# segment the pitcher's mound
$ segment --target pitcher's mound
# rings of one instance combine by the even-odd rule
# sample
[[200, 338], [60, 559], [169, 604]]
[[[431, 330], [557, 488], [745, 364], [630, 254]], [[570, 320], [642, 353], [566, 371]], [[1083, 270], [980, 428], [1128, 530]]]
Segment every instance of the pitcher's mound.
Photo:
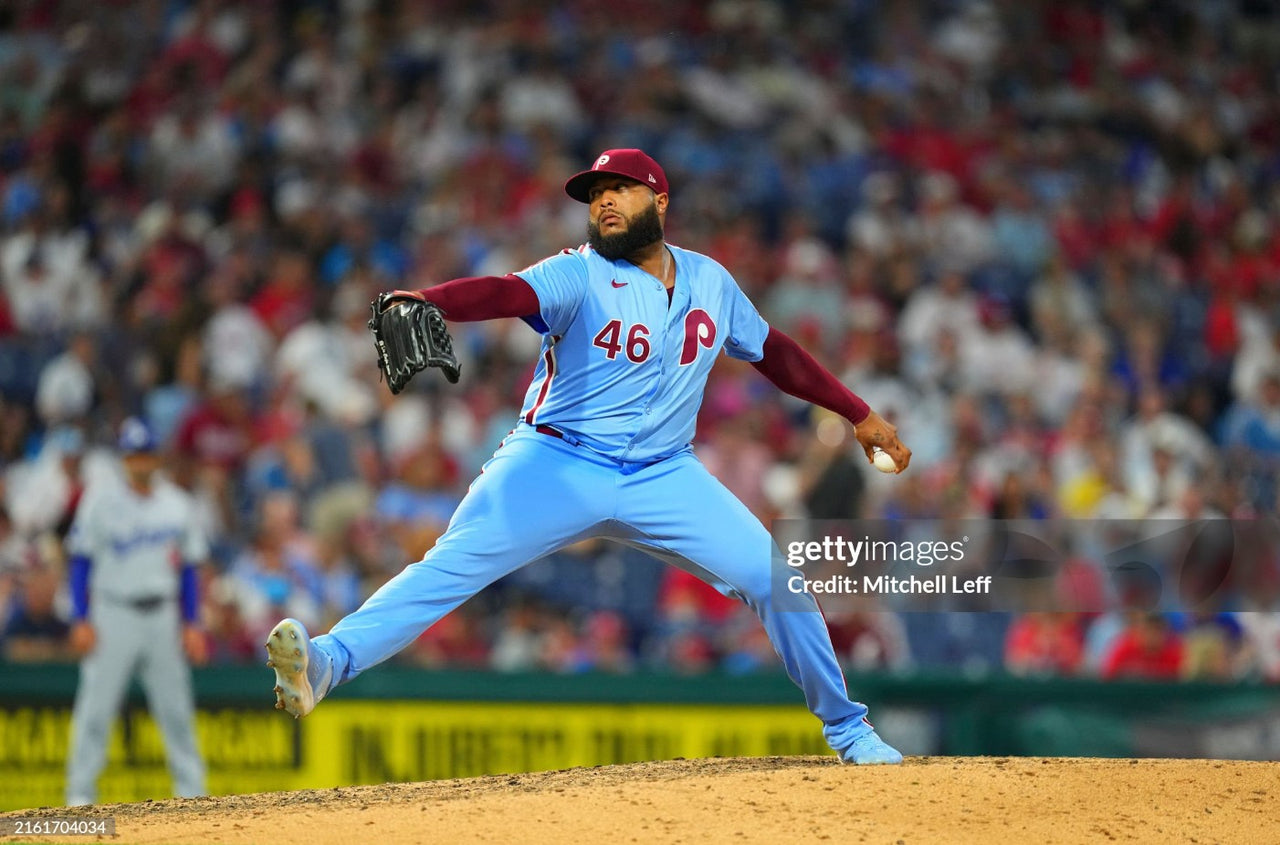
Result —
[[911, 758], [897, 767], [852, 767], [821, 756], [666, 761], [470, 779], [155, 802], [69, 810], [57, 808], [6, 814], [26, 816], [107, 815], [117, 820], [117, 841], [144, 843], [258, 843], [316, 845], [375, 843], [670, 843], [897, 842], [1068, 843], [1108, 841], [1249, 843], [1280, 840], [1280, 764], [1263, 762], [1014, 758]]

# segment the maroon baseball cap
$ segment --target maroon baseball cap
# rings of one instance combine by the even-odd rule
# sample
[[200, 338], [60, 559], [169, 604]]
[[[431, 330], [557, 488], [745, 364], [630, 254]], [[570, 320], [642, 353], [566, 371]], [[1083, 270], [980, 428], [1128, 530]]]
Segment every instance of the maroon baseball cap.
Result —
[[669, 192], [668, 184], [664, 171], [654, 159], [639, 149], [612, 149], [604, 152], [596, 159], [591, 169], [576, 174], [565, 183], [565, 191], [572, 199], [588, 204], [590, 186], [599, 176], [610, 175], [627, 177], [646, 185], [659, 194]]

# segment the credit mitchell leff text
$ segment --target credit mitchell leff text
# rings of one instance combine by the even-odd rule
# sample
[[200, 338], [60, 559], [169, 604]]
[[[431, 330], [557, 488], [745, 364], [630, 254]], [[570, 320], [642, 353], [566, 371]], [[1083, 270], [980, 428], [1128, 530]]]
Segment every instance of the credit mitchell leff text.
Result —
[[[787, 544], [786, 561], [796, 572], [787, 578], [787, 590], [796, 594], [807, 593], [827, 595], [888, 595], [892, 594], [959, 595], [988, 595], [994, 578], [989, 575], [962, 576], [939, 574], [918, 575], [876, 574], [829, 574], [829, 564], [842, 563], [849, 568], [868, 563], [895, 564], [911, 563], [924, 568], [940, 562], [959, 562], [963, 560], [968, 537], [950, 541], [926, 541], [922, 542], [862, 539], [856, 540], [826, 535], [822, 540], [796, 541]], [[807, 563], [823, 563], [823, 578], [810, 578], [798, 570]]]

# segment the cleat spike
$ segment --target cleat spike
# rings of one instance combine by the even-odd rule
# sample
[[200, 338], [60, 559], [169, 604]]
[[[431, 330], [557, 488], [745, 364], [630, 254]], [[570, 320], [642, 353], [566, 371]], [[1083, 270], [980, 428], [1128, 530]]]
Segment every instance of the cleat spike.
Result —
[[268, 660], [265, 665], [269, 668], [274, 668], [275, 664], [273, 660]]
[[284, 709], [284, 703], [281, 701], [277, 701], [275, 704], [275, 709]]
[[296, 640], [297, 638], [297, 632], [292, 630], [290, 632], [291, 638]]
[[293, 656], [296, 657], [301, 657], [302, 655], [301, 649], [295, 647]]
[[301, 664], [299, 663], [295, 663], [294, 666], [294, 671], [297, 672], [301, 672], [303, 668]]
[[274, 630], [276, 631], [273, 631], [271, 636], [275, 638], [280, 638], [281, 635], [279, 630]]

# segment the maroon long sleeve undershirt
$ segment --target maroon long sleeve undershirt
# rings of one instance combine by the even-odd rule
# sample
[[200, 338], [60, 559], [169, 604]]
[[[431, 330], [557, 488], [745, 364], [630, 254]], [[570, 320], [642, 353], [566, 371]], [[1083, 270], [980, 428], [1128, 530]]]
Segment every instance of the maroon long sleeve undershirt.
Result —
[[449, 321], [468, 322], [512, 317], [516, 318], [539, 314], [540, 306], [536, 293], [524, 279], [514, 275], [459, 278], [418, 292], [427, 300], [439, 306]]
[[763, 346], [763, 359], [752, 363], [754, 367], [780, 389], [789, 394], [832, 411], [856, 424], [861, 423], [871, 412], [866, 402], [852, 392], [785, 333], [771, 327]]
[[[869, 406], [840, 382], [790, 337], [775, 328], [771, 328], [763, 346], [763, 358], [752, 365], [776, 386], [789, 394], [832, 411], [856, 424], [862, 422], [870, 412]], [[449, 321], [466, 322], [505, 318], [516, 318], [539, 314], [540, 306], [536, 293], [525, 280], [515, 275], [460, 278], [420, 291], [425, 299], [441, 307]]]

